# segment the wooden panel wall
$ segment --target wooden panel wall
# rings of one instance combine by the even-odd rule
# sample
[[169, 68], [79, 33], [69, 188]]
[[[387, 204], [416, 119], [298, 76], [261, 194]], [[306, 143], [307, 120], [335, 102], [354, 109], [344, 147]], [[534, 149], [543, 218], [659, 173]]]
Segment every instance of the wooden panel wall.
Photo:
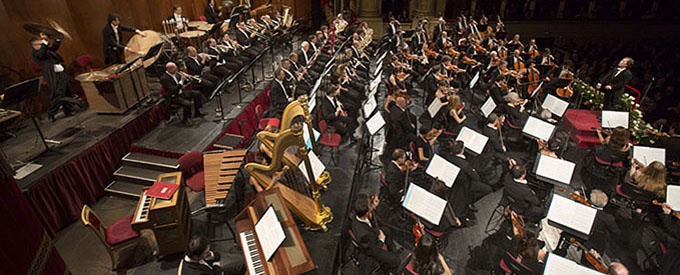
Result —
[[[103, 67], [103, 56], [101, 32], [106, 23], [107, 15], [111, 13], [118, 13], [121, 17], [122, 24], [141, 29], [151, 29], [162, 31], [161, 21], [168, 17], [172, 12], [172, 7], [177, 4], [182, 6], [184, 15], [191, 20], [197, 19], [204, 11], [208, 0], [34, 0], [30, 1], [0, 0], [0, 29], [4, 33], [3, 41], [0, 45], [0, 65], [10, 67], [20, 72], [26, 78], [37, 76], [31, 65], [31, 49], [28, 41], [33, 36], [23, 30], [22, 24], [30, 22], [47, 25], [47, 18], [53, 19], [63, 26], [72, 36], [74, 40], [64, 40], [58, 53], [64, 57], [67, 67], [73, 65], [77, 56], [89, 53], [95, 60], [95, 67]], [[311, 2], [316, 0], [275, 0], [294, 8], [295, 18], [308, 16], [311, 12]], [[257, 6], [267, 0], [252, 0], [253, 5]], [[124, 33], [124, 42], [133, 34]], [[218, 6], [222, 0], [217, 0]], [[232, 0], [238, 4], [238, 0]]]

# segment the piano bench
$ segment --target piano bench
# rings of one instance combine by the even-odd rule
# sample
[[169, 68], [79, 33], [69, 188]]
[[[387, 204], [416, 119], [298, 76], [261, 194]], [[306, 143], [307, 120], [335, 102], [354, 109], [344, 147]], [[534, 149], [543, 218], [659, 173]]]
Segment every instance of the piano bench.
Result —
[[124, 218], [117, 221], [113, 224], [105, 228], [105, 237], [106, 241], [110, 246], [114, 246], [118, 244], [122, 243], [128, 240], [139, 237], [139, 233], [131, 228], [131, 223], [133, 216], [128, 217]]

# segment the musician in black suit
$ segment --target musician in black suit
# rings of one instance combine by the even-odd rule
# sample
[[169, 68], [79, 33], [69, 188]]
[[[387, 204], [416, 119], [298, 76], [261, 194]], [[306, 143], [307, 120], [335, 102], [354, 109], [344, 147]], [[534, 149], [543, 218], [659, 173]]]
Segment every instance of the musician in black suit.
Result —
[[390, 123], [390, 128], [392, 140], [388, 142], [394, 144], [397, 148], [401, 148], [405, 149], [409, 147], [409, 142], [417, 140], [416, 129], [417, 119], [408, 109], [408, 102], [402, 97], [398, 97], [396, 100], [396, 104], [391, 107], [389, 119]]
[[203, 95], [200, 92], [192, 90], [183, 90], [184, 87], [188, 82], [185, 76], [177, 73], [178, 69], [176, 64], [172, 62], [166, 63], [166, 72], [160, 76], [160, 83], [165, 92], [165, 98], [171, 104], [176, 104], [183, 107], [183, 122], [188, 125], [192, 124], [190, 121], [192, 103], [189, 101], [193, 99], [194, 116], [204, 116], [205, 114], [201, 113], [200, 110], [205, 99]]
[[335, 128], [337, 133], [343, 136], [343, 142], [349, 141], [352, 138], [354, 131], [358, 125], [356, 120], [346, 115], [346, 112], [343, 108], [343, 104], [336, 98], [340, 92], [339, 86], [335, 86], [333, 90], [329, 91], [326, 96], [322, 98], [321, 105], [321, 118], [326, 121], [327, 124]]
[[445, 21], [441, 16], [438, 20], [437, 25], [435, 25], [433, 30], [432, 37], [433, 41], [437, 41], [441, 39], [442, 33], [443, 32], [445, 31]]
[[61, 41], [57, 39], [49, 46], [48, 38], [45, 34], [41, 33], [39, 38], [32, 38], [30, 42], [32, 46], [32, 58], [40, 67], [43, 73], [43, 76], [51, 93], [50, 102], [50, 107], [48, 110], [48, 118], [52, 121], [56, 120], [55, 115], [63, 105], [63, 111], [66, 116], [72, 115], [73, 108], [72, 103], [65, 97], [72, 95], [69, 86], [67, 76], [64, 70], [63, 58], [55, 52], [59, 49]]
[[246, 271], [246, 267], [242, 257], [238, 257], [227, 266], [223, 267], [220, 263], [220, 254], [211, 250], [210, 242], [204, 237], [200, 236], [193, 236], [188, 245], [188, 249], [187, 253], [183, 258], [178, 269], [178, 275], [211, 275], [234, 274], [244, 274]]
[[401, 171], [401, 166], [405, 165], [407, 158], [406, 154], [404, 150], [400, 148], [394, 150], [391, 154], [391, 161], [384, 166], [385, 171], [384, 178], [385, 183], [386, 181], [388, 195], [392, 204], [396, 204], [400, 202], [401, 198], [404, 194], [402, 193], [406, 190], [403, 190], [406, 184], [406, 171]]
[[288, 89], [284, 83], [285, 76], [285, 72], [280, 68], [275, 71], [275, 78], [271, 85], [270, 91], [271, 103], [271, 110], [280, 116], [283, 112], [288, 103], [294, 101], [293, 91]]
[[[359, 250], [358, 259], [362, 268], [369, 268], [370, 264], [367, 260], [371, 259], [378, 262], [385, 272], [394, 271], [398, 268], [401, 261], [398, 253], [395, 252], [392, 246], [392, 241], [378, 226], [374, 220], [372, 220], [373, 213], [371, 205], [365, 195], [358, 197], [354, 203], [354, 214], [351, 219], [350, 229], [356, 242], [359, 244]], [[361, 274], [368, 274], [371, 270], [361, 270]]]
[[445, 159], [461, 169], [458, 176], [455, 181], [450, 193], [449, 198], [454, 211], [458, 217], [468, 217], [464, 221], [465, 226], [469, 224], [474, 218], [473, 212], [477, 210], [472, 204], [493, 191], [491, 186], [482, 182], [480, 176], [468, 160], [465, 154], [465, 147], [463, 141], [451, 141], [450, 154], [445, 154]]
[[140, 31], [140, 30], [122, 25], [120, 25], [120, 15], [113, 13], [108, 15], [108, 24], [104, 27], [102, 31], [104, 60], [106, 65], [116, 64], [120, 64], [124, 63], [122, 59], [124, 50], [132, 51], [122, 44], [122, 36], [121, 31], [130, 32], [134, 32], [144, 37], [147, 36]]
[[239, 45], [246, 47], [245, 54], [251, 58], [257, 56], [264, 48], [260, 47], [256, 41], [257, 36], [257, 32], [252, 32], [248, 30], [244, 22], [240, 22], [237, 24], [236, 39]]
[[209, 38], [208, 42], [207, 54], [213, 55], [212, 56], [209, 62], [210, 68], [212, 73], [222, 78], [228, 76], [230, 73], [230, 71], [234, 71], [238, 69], [238, 67], [234, 67], [234, 64], [225, 62], [224, 59], [229, 53], [223, 52], [217, 45], [217, 41], [213, 38]]
[[222, 11], [219, 10], [216, 6], [215, 0], [209, 0], [204, 13], [206, 20], [209, 24], [213, 24], [217, 23], [220, 16], [222, 16]]
[[212, 91], [215, 87], [219, 80], [217, 76], [211, 74], [204, 71], [205, 66], [210, 64], [209, 63], [210, 58], [206, 55], [203, 54], [199, 55], [195, 47], [189, 46], [187, 49], [187, 57], [185, 60], [185, 66], [188, 74], [199, 77], [200, 81], [197, 79], [192, 79], [192, 83], [194, 86], [194, 88], [200, 89], [204, 95], [208, 96]]
[[183, 10], [181, 6], [179, 5], [174, 5], [173, 8], [173, 13], [167, 17], [167, 20], [175, 22], [175, 26], [177, 30], [184, 30], [187, 28], [186, 23], [188, 20], [187, 18], [183, 16]]
[[512, 203], [510, 204], [510, 208], [517, 213], [525, 217], [526, 222], [537, 223], [545, 216], [546, 209], [541, 200], [533, 190], [528, 185], [526, 177], [526, 169], [520, 163], [513, 166], [510, 174], [506, 175], [505, 180], [504, 178], [505, 195], [512, 199]]
[[607, 246], [606, 240], [617, 240], [621, 235], [621, 231], [617, 224], [614, 216], [604, 209], [608, 203], [608, 197], [603, 191], [596, 189], [591, 191], [589, 203], [598, 210], [593, 223], [592, 230], [590, 236], [587, 241], [582, 244], [586, 247], [597, 251], [600, 253], [604, 253]]
[[604, 105], [603, 110], [616, 110], [619, 106], [614, 106], [621, 98], [624, 93], [625, 85], [629, 83], [632, 78], [632, 74], [629, 69], [634, 63], [633, 59], [629, 57], [624, 57], [618, 64], [617, 68], [613, 69], [603, 76], [597, 84], [595, 88], [600, 89], [604, 86], [604, 89], [600, 91], [604, 92]]

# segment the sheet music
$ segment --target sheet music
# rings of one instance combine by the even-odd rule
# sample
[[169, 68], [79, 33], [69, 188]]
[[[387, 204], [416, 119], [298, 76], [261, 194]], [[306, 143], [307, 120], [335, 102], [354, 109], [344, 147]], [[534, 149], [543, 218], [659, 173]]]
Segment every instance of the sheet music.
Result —
[[405, 208], [420, 217], [435, 225], [439, 225], [441, 218], [446, 207], [447, 201], [431, 193], [415, 184], [410, 184], [404, 200], [402, 204]]
[[377, 75], [375, 79], [372, 80], [369, 87], [371, 91], [377, 89], [381, 81], [381, 75]]
[[434, 178], [437, 178], [445, 183], [447, 187], [452, 187], [461, 169], [438, 155], [434, 154], [429, 163], [426, 169], [426, 173]]
[[376, 112], [366, 123], [367, 128], [369, 131], [370, 135], [373, 135], [385, 125], [385, 121], [380, 112]]
[[589, 207], [580, 203], [574, 201], [568, 198], [553, 194], [552, 201], [548, 210], [547, 217], [549, 220], [586, 235], [590, 235], [590, 234], [595, 217], [597, 213], [597, 209]]
[[286, 237], [280, 222], [273, 207], [269, 205], [269, 207], [259, 220], [255, 226], [258, 242], [261, 247], [266, 260], [269, 261], [281, 244], [282, 244]]
[[315, 95], [316, 97], [316, 93], [320, 86], [322, 81], [323, 77], [319, 77], [319, 78], [314, 85], [310, 93], [310, 96], [314, 97]]
[[377, 103], [375, 98], [374, 96], [370, 96], [364, 105], [363, 106], [362, 105], [363, 109], [364, 118], [368, 118], [373, 112], [376, 108], [377, 107]]
[[621, 126], [628, 129], [629, 117], [629, 112], [611, 111], [603, 110], [601, 114], [602, 128], [615, 128]]
[[383, 62], [381, 62], [376, 65], [376, 69], [374, 71], [373, 75], [380, 76], [382, 72], [381, 72], [383, 64]]
[[477, 154], [481, 154], [489, 138], [465, 126], [460, 130], [456, 139], [464, 142], [464, 146], [468, 149], [472, 151]]
[[555, 130], [555, 126], [549, 123], [537, 118], [530, 116], [526, 122], [522, 130], [527, 135], [546, 141], [550, 140]]
[[654, 161], [658, 161], [665, 165], [666, 148], [660, 148], [641, 146], [634, 146], [632, 151], [634, 160], [635, 158], [644, 165], [648, 165]]
[[484, 104], [480, 108], [484, 116], [484, 117], [488, 117], [495, 109], [497, 106], [492, 97], [488, 97]]
[[[305, 123], [302, 128], [303, 128], [303, 137], [307, 145], [308, 149], [313, 149], [313, 146], [310, 138], [310, 134], [308, 128], [310, 128], [306, 125], [309, 125]], [[321, 135], [316, 129], [312, 128], [313, 134], [314, 132], [315, 141], [319, 141], [318, 140]]]
[[473, 78], [470, 83], [469, 88], [472, 89], [478, 81], [479, 79], [479, 77], [480, 75], [478, 71]]
[[549, 252], [548, 257], [547, 257], [543, 274], [546, 275], [603, 275], [596, 270], [577, 264], [577, 263], [565, 258]]
[[382, 63], [383, 59], [384, 59], [388, 52], [387, 50], [386, 52], [385, 52], [381, 55], [377, 61], [377, 63]]
[[434, 118], [441, 108], [442, 108], [443, 104], [439, 98], [434, 98], [434, 99], [427, 109], [429, 113], [431, 118]]
[[308, 150], [308, 156], [314, 177], [313, 181], [309, 179], [308, 174], [305, 163], [304, 161], [301, 162], [298, 167], [306, 178], [307, 178], [308, 182], [315, 182], [321, 175], [326, 169], [326, 167], [325, 166], [312, 150]]
[[557, 116], [562, 117], [566, 110], [568, 109], [569, 103], [554, 96], [550, 94], [548, 94], [541, 106], [543, 109], [547, 109], [552, 113]]
[[313, 111], [316, 105], [316, 96], [313, 96], [309, 98], [308, 105], [308, 109], [310, 113]]
[[671, 206], [672, 210], [676, 211], [680, 211], [680, 186], [674, 185], [667, 185], [666, 202], [667, 204]]
[[537, 176], [544, 177], [558, 182], [564, 184], [569, 185], [572, 177], [575, 166], [575, 163], [568, 161], [540, 154], [537, 160], [536, 159], [537, 165], [536, 172]]

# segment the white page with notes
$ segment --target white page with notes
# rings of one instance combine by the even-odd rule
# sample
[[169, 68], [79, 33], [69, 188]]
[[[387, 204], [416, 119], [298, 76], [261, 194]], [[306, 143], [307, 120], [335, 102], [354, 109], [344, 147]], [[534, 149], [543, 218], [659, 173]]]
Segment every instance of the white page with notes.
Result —
[[547, 218], [549, 220], [586, 235], [590, 235], [590, 234], [595, 217], [597, 213], [597, 209], [584, 205], [571, 199], [559, 195], [553, 194], [552, 201], [548, 210]]
[[447, 201], [431, 193], [415, 184], [410, 184], [405, 196], [405, 198], [402, 204], [405, 208], [420, 217], [435, 225], [439, 225], [439, 223], [446, 207]]

